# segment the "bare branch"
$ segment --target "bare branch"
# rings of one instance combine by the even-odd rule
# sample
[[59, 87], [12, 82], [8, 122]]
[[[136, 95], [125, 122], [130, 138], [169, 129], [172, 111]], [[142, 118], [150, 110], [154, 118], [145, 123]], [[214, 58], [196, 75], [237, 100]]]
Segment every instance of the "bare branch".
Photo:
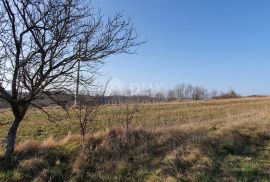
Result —
[[[29, 107], [32, 106], [37, 108], [47, 115], [49, 119], [54, 119], [43, 109], [44, 105], [37, 101], [40, 99], [47, 99], [67, 110], [68, 101], [64, 101], [61, 97], [56, 97], [57, 93], [69, 95], [74, 88], [77, 61], [82, 60], [81, 68], [82, 72], [80, 82], [85, 88], [92, 84], [93, 76], [97, 73], [99, 66], [103, 64], [106, 58], [113, 55], [125, 53], [134, 53], [137, 48], [142, 42], [137, 42], [138, 37], [130, 19], [126, 21], [120, 13], [106, 19], [101, 15], [100, 11], [94, 9], [89, 1], [79, 0], [50, 0], [46, 1], [36, 0], [0, 0], [0, 98], [8, 102], [11, 106], [15, 119], [9, 133], [11, 135], [8, 140], [14, 146], [17, 128], [24, 117]], [[12, 152], [14, 148], [11, 147]]]

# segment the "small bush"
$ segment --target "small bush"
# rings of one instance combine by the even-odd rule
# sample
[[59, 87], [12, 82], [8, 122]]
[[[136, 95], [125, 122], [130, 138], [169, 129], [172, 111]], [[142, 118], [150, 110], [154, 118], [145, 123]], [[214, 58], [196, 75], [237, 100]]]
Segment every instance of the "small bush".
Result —
[[213, 97], [213, 99], [231, 99], [240, 98], [241, 96], [233, 90], [230, 90], [226, 93], [222, 93], [218, 96]]

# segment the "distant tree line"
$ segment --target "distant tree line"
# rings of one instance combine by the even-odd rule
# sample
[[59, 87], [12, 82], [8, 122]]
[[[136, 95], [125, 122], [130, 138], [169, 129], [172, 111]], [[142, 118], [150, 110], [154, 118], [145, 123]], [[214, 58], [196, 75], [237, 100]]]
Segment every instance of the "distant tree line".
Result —
[[[80, 93], [80, 97], [85, 99], [81, 100], [86, 100], [94, 98], [98, 98], [99, 102], [102, 104], [115, 104], [138, 103], [155, 103], [168, 101], [172, 101], [197, 100], [220, 99], [229, 99], [242, 97], [232, 89], [230, 89], [226, 92], [219, 92], [216, 90], [209, 91], [205, 87], [199, 86], [193, 86], [190, 84], [178, 84], [173, 88], [165, 90], [159, 91], [154, 90], [150, 89], [146, 89], [140, 92], [136, 92], [136, 90], [127, 89], [114, 91], [106, 95], [102, 95], [95, 93], [92, 95], [85, 95], [84, 93]], [[72, 106], [74, 99], [74, 95], [66, 94], [57, 94], [59, 95], [54, 94], [55, 98], [57, 96], [58, 100], [64, 101], [66, 105]], [[50, 106], [54, 106], [53, 102], [49, 97], [44, 96], [35, 101], [35, 103]], [[9, 107], [8, 103], [0, 99], [0, 109]]]
[[[210, 91], [204, 87], [202, 86], [193, 86], [190, 84], [177, 84], [173, 89], [169, 89], [164, 95], [165, 97], [166, 95], [165, 100], [198, 100], [217, 99], [224, 99], [237, 98], [241, 97], [240, 94], [239, 94], [231, 88], [226, 92], [219, 92], [215, 89], [214, 89]], [[160, 94], [162, 93], [158, 93], [158, 97]]]
[[215, 90], [210, 91], [204, 87], [200, 86], [193, 86], [190, 84], [179, 84], [174, 87], [175, 88], [159, 91], [154, 90], [150, 89], [147, 89], [139, 93], [133, 90], [129, 89], [113, 91], [109, 96], [105, 96], [104, 101], [105, 104], [120, 104], [130, 102], [144, 103], [155, 102], [183, 100], [198, 100], [219, 99], [224, 99], [237, 98], [241, 97], [240, 94], [239, 94], [232, 89], [230, 89], [226, 92], [218, 92], [218, 91], [214, 89]]

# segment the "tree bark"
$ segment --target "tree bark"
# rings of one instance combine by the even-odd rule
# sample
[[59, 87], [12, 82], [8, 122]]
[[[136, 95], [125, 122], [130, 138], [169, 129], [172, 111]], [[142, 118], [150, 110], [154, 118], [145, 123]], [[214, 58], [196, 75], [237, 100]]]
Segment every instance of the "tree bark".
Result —
[[6, 146], [6, 156], [12, 156], [14, 152], [14, 150], [16, 139], [17, 130], [19, 125], [23, 118], [21, 118], [15, 117], [14, 121], [13, 121], [12, 125], [9, 130], [7, 137]]
[[12, 105], [12, 110], [15, 118], [9, 130], [7, 137], [6, 145], [6, 149], [5, 154], [9, 157], [13, 155], [15, 146], [17, 131], [18, 128], [20, 123], [23, 119], [25, 115], [28, 108], [28, 105], [19, 105], [16, 104]]

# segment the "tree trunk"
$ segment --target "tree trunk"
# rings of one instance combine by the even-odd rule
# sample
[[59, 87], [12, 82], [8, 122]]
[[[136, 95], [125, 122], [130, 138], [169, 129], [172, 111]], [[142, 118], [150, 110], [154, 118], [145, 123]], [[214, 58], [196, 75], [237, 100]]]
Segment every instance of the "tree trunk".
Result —
[[5, 152], [6, 156], [11, 157], [13, 155], [15, 146], [17, 130], [21, 121], [22, 121], [25, 115], [28, 108], [28, 105], [21, 105], [16, 104], [12, 105], [12, 110], [15, 118], [9, 130], [7, 137], [6, 146], [6, 150]]
[[20, 123], [23, 118], [21, 118], [15, 117], [14, 121], [13, 121], [12, 125], [9, 130], [7, 137], [6, 148], [6, 156], [12, 156], [14, 152], [15, 143], [16, 139], [17, 130]]

